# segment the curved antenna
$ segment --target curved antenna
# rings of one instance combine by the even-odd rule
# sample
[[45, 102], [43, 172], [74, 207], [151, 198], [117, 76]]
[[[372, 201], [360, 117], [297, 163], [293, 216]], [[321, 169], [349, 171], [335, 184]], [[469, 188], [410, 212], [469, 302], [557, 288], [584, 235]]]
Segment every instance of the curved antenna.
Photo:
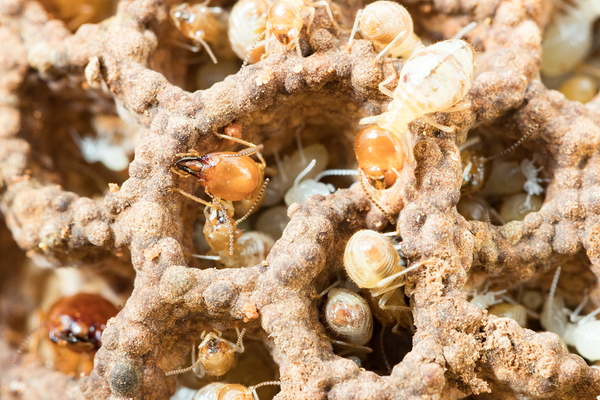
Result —
[[458, 39], [462, 39], [463, 36], [472, 30], [476, 28], [478, 22], [474, 21], [468, 24], [457, 32], [454, 36], [454, 38]]
[[269, 178], [266, 178], [264, 182], [261, 190], [254, 203], [245, 215], [241, 218], [237, 220], [236, 219], [236, 224], [238, 224], [242, 222], [248, 218], [252, 213], [264, 194], [266, 190], [266, 188], [269, 182]]
[[557, 286], [559, 277], [561, 272], [561, 267], [558, 267], [556, 271], [552, 282], [551, 287], [547, 301], [548, 307], [552, 307], [553, 300]]
[[279, 381], [267, 381], [269, 382], [264, 382], [259, 384], [248, 387], [248, 390], [252, 392], [255, 399], [258, 400], [258, 397], [256, 393], [256, 389], [262, 387], [262, 386], [273, 385], [281, 385], [281, 382]]
[[367, 190], [365, 180], [366, 178], [363, 171], [361, 170], [359, 174], [359, 180], [365, 194], [368, 198], [384, 215], [393, 226], [395, 226], [395, 222], [389, 213], [375, 200]]
[[484, 158], [484, 162], [488, 162], [502, 157], [508, 154], [513, 151], [521, 145], [530, 135], [533, 131], [539, 127], [539, 126], [540, 125], [536, 124], [530, 128], [517, 142], [507, 149], [493, 156]]
[[240, 70], [240, 71], [245, 68], [248, 64], [251, 56], [254, 50], [258, 44], [264, 37], [267, 31], [267, 29], [265, 29], [258, 37], [253, 44], [251, 48], [248, 52]]
[[350, 169], [332, 169], [328, 170], [325, 170], [321, 172], [316, 176], [314, 180], [318, 182], [319, 181], [323, 178], [329, 176], [356, 176], [360, 175], [359, 171], [358, 170]]
[[241, 333], [237, 327], [236, 326], [236, 331], [238, 335], [238, 339], [235, 345], [232, 350], [234, 352], [239, 348], [241, 353], [243, 353], [245, 349], [244, 348], [243, 341], [243, 337], [246, 331], [246, 328], [242, 329]]
[[199, 358], [195, 361], [195, 363], [188, 367], [183, 369], [175, 370], [165, 373], [165, 376], [170, 376], [184, 373], [188, 372], [192, 370], [201, 362], [202, 358], [201, 357], [197, 357]]
[[305, 169], [300, 172], [297, 176], [294, 181], [294, 187], [298, 186], [301, 181], [314, 167], [316, 163], [316, 159], [312, 159], [312, 160]]
[[36, 333], [40, 330], [46, 327], [48, 323], [48, 321], [46, 321], [40, 325], [29, 332], [25, 337], [21, 343], [17, 351], [13, 364], [16, 365], [20, 361], [25, 345], [30, 338], [30, 337]]

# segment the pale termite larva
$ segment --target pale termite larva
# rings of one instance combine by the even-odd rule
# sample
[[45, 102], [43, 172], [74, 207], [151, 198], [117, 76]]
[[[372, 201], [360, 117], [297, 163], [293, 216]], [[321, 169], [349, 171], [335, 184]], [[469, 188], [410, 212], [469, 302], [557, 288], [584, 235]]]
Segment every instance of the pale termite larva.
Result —
[[303, 203], [310, 196], [314, 194], [320, 194], [326, 196], [332, 192], [331, 188], [326, 184], [319, 182], [314, 179], [303, 179], [314, 167], [316, 161], [314, 158], [305, 169], [298, 174], [294, 181], [294, 185], [287, 191], [283, 199], [288, 207], [294, 202]]
[[359, 22], [359, 26], [363, 36], [372, 42], [375, 48], [379, 52], [377, 59], [388, 53], [391, 57], [398, 58], [408, 58], [417, 47], [421, 45], [421, 41], [415, 33], [412, 18], [407, 10], [400, 4], [389, 1], [377, 1], [370, 4], [360, 13]]
[[276, 153], [276, 161], [279, 174], [272, 178], [266, 190], [265, 197], [263, 202], [264, 206], [272, 206], [280, 202], [283, 198], [285, 194], [294, 184], [295, 179], [309, 164], [313, 159], [316, 160], [316, 165], [303, 177], [307, 179], [313, 179], [326, 168], [329, 161], [329, 157], [327, 149], [324, 145], [318, 143], [303, 147], [300, 142], [298, 149], [291, 155], [285, 155], [281, 161]]
[[503, 220], [507, 222], [514, 221], [522, 221], [526, 215], [532, 212], [536, 212], [540, 210], [543, 204], [543, 200], [539, 196], [534, 196], [524, 193], [519, 193], [505, 198], [500, 207], [499, 213]]
[[370, 289], [374, 297], [382, 296], [379, 302], [380, 309], [393, 309], [393, 306], [385, 306], [395, 289], [404, 285], [404, 275], [422, 265], [424, 261], [415, 263], [407, 269], [402, 265], [400, 256], [389, 238], [375, 231], [369, 230], [363, 230], [354, 234], [346, 245], [344, 256], [344, 266], [349, 276], [359, 287]]
[[582, 103], [586, 103], [592, 99], [598, 92], [598, 87], [594, 79], [585, 75], [576, 75], [563, 82], [559, 88], [559, 91], [564, 94], [567, 99], [574, 101], [578, 101]]
[[507, 195], [520, 193], [526, 180], [521, 171], [521, 167], [517, 161], [494, 160], [490, 172], [481, 191], [482, 195]]
[[367, 301], [359, 295], [350, 290], [342, 288], [334, 288], [329, 291], [327, 295], [327, 299], [323, 310], [325, 322], [327, 326], [341, 342], [336, 340], [334, 343], [345, 345], [362, 346], [371, 339], [373, 331], [373, 317]]
[[259, 215], [256, 221], [256, 230], [269, 234], [272, 238], [276, 240], [280, 238], [290, 219], [287, 214], [287, 206], [276, 206], [267, 209]]
[[[540, 320], [542, 327], [551, 332], [555, 333], [563, 339], [565, 343], [576, 348], [579, 354], [583, 357], [591, 361], [596, 361], [600, 360], [600, 321], [594, 317], [600, 313], [600, 307], [596, 309], [586, 316], [581, 317], [579, 314], [583, 308], [587, 299], [573, 312], [572, 313], [564, 307], [564, 302], [562, 298], [554, 295], [558, 284], [561, 268], [558, 267], [554, 277], [548, 298], [544, 305]], [[570, 313], [569, 320], [566, 315]]]
[[527, 311], [525, 307], [521, 305], [517, 304], [511, 304], [504, 302], [494, 305], [489, 309], [489, 313], [501, 317], [510, 318], [514, 320], [522, 327], [527, 327]]
[[232, 49], [242, 61], [247, 59], [249, 63], [255, 63], [260, 60], [265, 51], [266, 40], [256, 42], [264, 32], [267, 24], [267, 14], [271, 6], [274, 2], [271, 0], [239, 0], [233, 7], [229, 16], [228, 36]]
[[393, 76], [380, 84], [380, 91], [394, 99], [388, 106], [388, 111], [378, 116], [368, 117], [361, 120], [360, 124], [368, 124], [375, 123], [380, 127], [392, 133], [402, 140], [405, 135], [408, 143], [408, 162], [414, 163], [412, 139], [408, 127], [409, 122], [421, 117], [430, 124], [443, 131], [452, 132], [453, 128], [442, 126], [426, 115], [435, 112], [450, 112], [464, 110], [471, 106], [468, 102], [458, 106], [457, 105], [467, 93], [471, 86], [473, 78], [473, 67], [475, 52], [471, 45], [462, 40], [454, 38], [440, 42], [417, 51], [410, 57], [402, 68], [396, 89], [392, 92], [384, 86], [393, 80]]
[[470, 303], [478, 307], [479, 308], [484, 310], [493, 305], [499, 304], [503, 301], [495, 297], [504, 294], [507, 290], [494, 291], [490, 292], [485, 288], [482, 293], [477, 293], [477, 291], [474, 291], [472, 299], [471, 298]]
[[542, 44], [542, 64], [541, 71], [544, 76], [551, 77], [559, 76], [572, 70], [575, 66], [586, 58], [592, 48], [593, 36], [593, 24], [600, 14], [600, 3], [596, 0], [583, 0], [576, 2], [576, 7], [568, 6], [566, 13], [557, 15], [554, 21], [546, 30]]
[[192, 400], [259, 400], [256, 390], [257, 388], [268, 385], [280, 385], [280, 381], [269, 381], [248, 387], [238, 384], [220, 383], [222, 382], [214, 382], [207, 385], [198, 390]]

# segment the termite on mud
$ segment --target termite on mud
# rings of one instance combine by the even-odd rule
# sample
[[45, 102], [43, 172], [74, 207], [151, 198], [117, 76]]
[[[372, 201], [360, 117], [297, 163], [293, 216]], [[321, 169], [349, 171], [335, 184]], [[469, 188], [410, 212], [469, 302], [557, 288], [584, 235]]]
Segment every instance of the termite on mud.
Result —
[[[188, 38], [200, 44], [206, 51], [215, 65], [218, 61], [208, 43], [214, 44], [219, 49], [225, 49], [230, 47], [223, 44], [227, 43], [227, 16], [225, 11], [219, 7], [207, 7], [209, 0], [202, 3], [191, 5], [185, 3], [175, 6], [170, 9], [170, 17], [174, 24], [181, 33]], [[200, 51], [196, 46], [183, 46], [195, 52]]]
[[[235, 344], [221, 337], [221, 332], [203, 332], [201, 336], [202, 341], [198, 347], [198, 359], [194, 361], [195, 355], [195, 348], [192, 349], [192, 365], [186, 368], [167, 372], [166, 376], [174, 375], [192, 371], [201, 379], [204, 375], [215, 376], [222, 376], [233, 366], [236, 352], [244, 353], [243, 338], [245, 329], [240, 332], [238, 330], [238, 339]], [[197, 373], [196, 369], [197, 367], [201, 368]]]
[[315, 13], [315, 7], [321, 6], [325, 7], [327, 13], [334, 27], [338, 27], [330, 8], [329, 3], [325, 0], [321, 0], [313, 3], [306, 0], [281, 0], [274, 3], [268, 11], [266, 29], [263, 34], [257, 38], [251, 51], [249, 51], [245, 61], [244, 66], [248, 63], [249, 57], [253, 54], [254, 48], [259, 45], [264, 35], [266, 35], [266, 51], [269, 52], [269, 45], [273, 36], [277, 42], [286, 48], [291, 49], [295, 47], [298, 57], [302, 57], [301, 50], [299, 44], [300, 33], [304, 25], [304, 21], [302, 17], [302, 11], [307, 10], [310, 14], [306, 32], [310, 32]]
[[[230, 257], [234, 254], [237, 233], [236, 226], [250, 215], [257, 206], [265, 190], [268, 179], [264, 179], [264, 170], [266, 163], [261, 153], [262, 145], [257, 146], [253, 144], [232, 136], [217, 134], [221, 138], [231, 140], [245, 145], [250, 148], [236, 152], [215, 152], [201, 155], [194, 150], [184, 154], [179, 154], [180, 159], [174, 164], [178, 169], [172, 168], [173, 172], [182, 177], [192, 176], [196, 178], [212, 201], [209, 203], [178, 188], [170, 189], [206, 206], [207, 224], [205, 228], [205, 235], [211, 248], [218, 250], [228, 245]], [[234, 220], [234, 202], [246, 201], [247, 206], [245, 215], [241, 219]], [[259, 158], [259, 163], [249, 157], [254, 154]]]
[[383, 309], [400, 309], [405, 310], [408, 308], [385, 305], [395, 290], [405, 284], [404, 275], [422, 265], [427, 261], [416, 262], [407, 269], [403, 264], [397, 249], [388, 237], [378, 232], [370, 230], [361, 230], [353, 235], [346, 245], [343, 261], [346, 271], [351, 279], [360, 287], [370, 289], [374, 298], [380, 296], [379, 307]]
[[408, 58], [417, 47], [421, 45], [421, 41], [414, 32], [414, 27], [412, 18], [408, 11], [400, 4], [389, 1], [377, 1], [368, 5], [364, 10], [360, 10], [357, 14], [354, 26], [348, 44], [350, 46], [358, 27], [364, 37], [372, 42], [375, 48], [379, 53], [375, 58], [380, 58], [387, 54], [395, 58]]
[[473, 47], [463, 40], [452, 38], [418, 50], [409, 58], [401, 70], [396, 89], [392, 91], [385, 86], [396, 78], [392, 76], [379, 84], [379, 89], [394, 100], [388, 105], [388, 111], [380, 115], [364, 118], [359, 123], [364, 124], [376, 124], [381, 128], [390, 132], [398, 138], [401, 143], [405, 140], [407, 144], [407, 159], [410, 164], [414, 162], [412, 138], [407, 126], [410, 122], [418, 118], [422, 118], [428, 123], [445, 132], [452, 132], [455, 128], [440, 125], [426, 114], [436, 112], [456, 112], [470, 108], [470, 102], [459, 104], [470, 88], [473, 80], [473, 69], [475, 54]]

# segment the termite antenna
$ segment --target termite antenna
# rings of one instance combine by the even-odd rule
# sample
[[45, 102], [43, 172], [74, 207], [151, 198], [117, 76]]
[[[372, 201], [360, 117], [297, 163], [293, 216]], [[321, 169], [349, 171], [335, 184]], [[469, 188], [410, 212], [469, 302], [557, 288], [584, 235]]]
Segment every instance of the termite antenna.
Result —
[[250, 50], [247, 54], [245, 58], [241, 68], [240, 67], [240, 71], [244, 69], [247, 65], [252, 54], [254, 50], [260, 41], [265, 37], [267, 30], [265, 29], [259, 36], [255, 41]]
[[29, 332], [23, 340], [20, 345], [18, 349], [13, 363], [14, 365], [18, 364], [21, 358], [25, 345], [32, 335], [33, 335], [45, 327], [48, 323], [48, 321], [46, 321], [40, 325]]
[[363, 191], [371, 202], [380, 210], [392, 225], [393, 226], [397, 225], [396, 224], [394, 220], [391, 216], [374, 198], [367, 190], [366, 184], [365, 181], [366, 177], [362, 169], [359, 173], [359, 180], [363, 189]]
[[281, 385], [281, 382], [279, 381], [269, 381], [248, 387], [248, 390], [252, 392], [255, 399], [256, 400], [258, 400], [258, 397], [256, 393], [256, 389], [259, 388], [263, 386], [272, 385]]
[[549, 307], [552, 307], [552, 304], [555, 293], [560, 275], [561, 271], [561, 267], [558, 267], [556, 271], [552, 282], [551, 287], [547, 301]]
[[312, 159], [312, 160], [307, 167], [298, 174], [294, 181], [294, 187], [298, 186], [304, 177], [313, 169], [316, 164], [316, 159]]
[[540, 125], [536, 124], [530, 128], [517, 142], [507, 149], [497, 154], [490, 157], [484, 158], [484, 162], [487, 162], [495, 160], [499, 158], [503, 157], [513, 151], [517, 148], [530, 136], [533, 131], [539, 127], [539, 126]]
[[241, 332], [240, 332], [238, 328], [237, 327], [235, 328], [238, 335], [238, 339], [235, 345], [232, 350], [234, 352], [239, 349], [240, 349], [239, 352], [242, 353], [245, 351], [243, 343], [243, 337], [246, 331], [245, 327]]
[[463, 36], [469, 32], [477, 27], [477, 22], [475, 21], [473, 21], [461, 29], [455, 34], [454, 38], [458, 39], [462, 39]]
[[269, 178], [266, 178], [264, 182], [260, 192], [255, 201], [251, 207], [245, 215], [236, 221], [236, 225], [242, 222], [248, 218], [252, 213], [254, 210], [256, 206], [260, 201], [264, 194], [266, 190], [266, 188], [269, 182]]
[[355, 19], [352, 31], [348, 42], [347, 46], [349, 49], [354, 39], [354, 37], [358, 29], [360, 18], [361, 15], [363, 10], [361, 8], [357, 13]]
[[380, 349], [385, 366], [388, 373], [389, 375], [392, 371], [392, 369], [387, 357], [385, 350], [384, 342], [384, 338], [385, 326], [382, 326], [380, 334]]
[[204, 259], [209, 260], [220, 261], [221, 259], [221, 257], [220, 256], [208, 255], [195, 254], [191, 254], [191, 257], [199, 259]]
[[314, 181], [319, 181], [323, 178], [329, 176], [358, 176], [359, 174], [358, 170], [350, 169], [332, 169], [328, 170], [325, 170], [321, 172], [315, 177]]
[[192, 365], [188, 367], [183, 369], [175, 370], [165, 373], [165, 376], [169, 376], [176, 375], [188, 372], [192, 370], [202, 361], [202, 357], [198, 357], [198, 358]]

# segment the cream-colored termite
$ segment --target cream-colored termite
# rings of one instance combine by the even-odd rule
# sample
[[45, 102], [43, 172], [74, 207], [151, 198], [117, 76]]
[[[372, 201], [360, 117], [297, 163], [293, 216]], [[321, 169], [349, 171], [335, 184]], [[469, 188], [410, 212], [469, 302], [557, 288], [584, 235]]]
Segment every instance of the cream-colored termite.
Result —
[[328, 289], [327, 298], [323, 310], [323, 315], [326, 326], [333, 334], [333, 335], [342, 340], [331, 340], [333, 343], [341, 346], [371, 353], [373, 349], [363, 346], [372, 338], [373, 328], [373, 318], [369, 305], [366, 300], [356, 293], [348, 289], [342, 288], [333, 288]]
[[[359, 287], [370, 289], [373, 297], [380, 297], [379, 304], [380, 309], [403, 310], [411, 309], [407, 307], [388, 306], [386, 304], [395, 290], [405, 284], [404, 275], [424, 264], [427, 260], [414, 263], [408, 269], [404, 266], [397, 247], [393, 245], [390, 239], [383, 234], [370, 230], [361, 230], [353, 235], [346, 245], [344, 256], [344, 266], [349, 276]], [[393, 235], [398, 234], [394, 231]]]
[[363, 10], [359, 10], [348, 44], [350, 46], [356, 33], [359, 28], [363, 36], [372, 42], [376, 50], [380, 52], [376, 57], [376, 59], [380, 58], [389, 53], [390, 56], [396, 58], [408, 58], [417, 47], [421, 45], [421, 41], [415, 33], [412, 18], [407, 10], [400, 4], [389, 1], [377, 1], [370, 4]]
[[461, 111], [469, 108], [471, 103], [467, 102], [459, 104], [470, 88], [473, 80], [473, 68], [475, 52], [471, 45], [460, 39], [452, 38], [416, 51], [407, 61], [401, 71], [396, 88], [393, 92], [385, 86], [396, 78], [393, 76], [380, 83], [379, 89], [394, 100], [388, 105], [388, 111], [380, 115], [364, 118], [359, 123], [364, 124], [375, 124], [400, 138], [406, 137], [408, 158], [409, 163], [414, 163], [413, 147], [411, 135], [408, 129], [408, 124], [418, 118], [422, 118], [428, 123], [445, 132], [452, 132], [455, 128], [440, 125], [426, 114], [436, 112], [452, 112]]
[[[256, 40], [252, 49], [260, 43], [264, 35], [266, 35], [266, 53], [270, 52], [269, 47], [272, 37], [287, 49], [291, 49], [295, 47], [298, 57], [302, 57], [301, 50], [299, 44], [300, 33], [304, 24], [302, 16], [302, 11], [306, 10], [310, 13], [306, 31], [309, 33], [315, 16], [315, 7], [322, 6], [326, 8], [326, 11], [333, 25], [337, 29], [338, 25], [334, 19], [329, 4], [326, 0], [322, 0], [315, 2], [310, 2], [306, 0], [281, 0], [274, 3], [271, 7], [267, 15], [267, 19], [266, 30]], [[255, 50], [251, 50], [248, 54], [242, 68], [249, 62], [249, 56]]]
[[576, 310], [572, 312], [568, 309], [564, 307], [564, 300], [559, 296], [555, 296], [561, 269], [559, 266], [555, 273], [548, 298], [544, 305], [541, 315], [540, 322], [543, 328], [560, 336], [566, 344], [575, 347], [581, 356], [591, 361], [596, 361], [600, 360], [600, 321], [594, 317], [600, 313], [600, 307], [596, 309], [586, 316], [580, 317], [579, 314], [585, 305], [587, 298], [587, 293], [584, 300]]
[[256, 390], [258, 388], [269, 385], [280, 385], [280, 381], [270, 381], [247, 387], [240, 384], [233, 384], [218, 382], [214, 382], [203, 387], [197, 391], [192, 400], [259, 400]]
[[[198, 359], [194, 361], [195, 355], [195, 347], [192, 348], [192, 365], [187, 368], [171, 371], [164, 375], [168, 376], [185, 373], [192, 370], [200, 379], [206, 375], [215, 376], [222, 376], [233, 366], [236, 352], [244, 353], [243, 338], [245, 329], [240, 332], [236, 329], [239, 338], [235, 344], [225, 339], [221, 338], [221, 332], [216, 331], [216, 333], [210, 332], [209, 333], [203, 332], [201, 336], [202, 341], [198, 347]], [[199, 367], [200, 371], [196, 371], [197, 367]]]
[[229, 15], [228, 34], [229, 40], [233, 50], [242, 60], [248, 60], [249, 63], [255, 63], [260, 60], [265, 51], [266, 41], [258, 38], [264, 37], [264, 33], [267, 26], [267, 15], [274, 2], [273, 0], [239, 0], [233, 7]]
[[[170, 16], [175, 26], [187, 37], [202, 45], [214, 63], [216, 64], [217, 60], [208, 43], [216, 44], [220, 48], [227, 34], [226, 17], [224, 10], [218, 7], [207, 7], [208, 0], [203, 3], [191, 5], [184, 3], [177, 6], [173, 6], [170, 10]], [[200, 49], [193, 46], [181, 45], [196, 53]]]

